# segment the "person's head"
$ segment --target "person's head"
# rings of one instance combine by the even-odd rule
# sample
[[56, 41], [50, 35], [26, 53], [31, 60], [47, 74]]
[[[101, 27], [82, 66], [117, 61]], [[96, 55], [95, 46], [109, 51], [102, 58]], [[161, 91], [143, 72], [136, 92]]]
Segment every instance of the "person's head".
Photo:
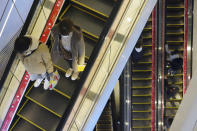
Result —
[[70, 32], [72, 32], [72, 28], [74, 24], [73, 23], [70, 19], [66, 18], [65, 18], [60, 22], [59, 26], [60, 24], [60, 33], [65, 36], [68, 35], [69, 35]]
[[24, 36], [20, 36], [22, 37], [18, 37], [15, 41], [14, 49], [17, 53], [21, 53], [21, 54], [28, 50], [31, 45], [31, 40], [32, 42], [31, 38]]
[[140, 37], [137, 42], [135, 47], [138, 48], [142, 48], [143, 46], [143, 39], [144, 38]]
[[171, 63], [171, 67], [173, 70], [177, 70], [182, 68], [183, 64], [183, 59], [181, 58], [178, 58], [174, 59]]

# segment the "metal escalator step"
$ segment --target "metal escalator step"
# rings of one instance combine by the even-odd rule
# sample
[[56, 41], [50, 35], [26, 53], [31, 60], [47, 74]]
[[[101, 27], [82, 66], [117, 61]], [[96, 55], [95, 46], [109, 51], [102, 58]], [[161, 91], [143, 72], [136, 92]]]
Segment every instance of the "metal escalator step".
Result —
[[57, 126], [59, 123], [61, 118], [60, 118], [57, 116], [48, 111], [42, 107], [41, 107], [34, 103], [30, 101], [27, 102], [27, 103], [18, 114], [18, 115], [24, 119], [33, 123], [40, 127], [40, 128], [48, 131], [52, 131], [56, 130]]
[[133, 124], [133, 127], [150, 127], [152, 125], [151, 120], [152, 119], [148, 120], [132, 120]]
[[179, 99], [173, 99], [175, 98], [168, 100], [167, 99], [167, 103], [169, 101], [170, 102], [177, 101], [181, 101], [182, 99], [183, 98]]
[[171, 41], [178, 42], [184, 42], [184, 39], [182, 35], [180, 35], [175, 37], [173, 36], [167, 36], [166, 39], [167, 43], [168, 41], [173, 42]]
[[14, 127], [8, 130], [12, 131], [42, 131], [42, 130], [33, 125], [21, 118], [20, 117], [17, 121], [17, 123], [13, 126]]
[[134, 105], [151, 105], [151, 103], [149, 102], [145, 103], [131, 103]]
[[151, 29], [152, 31], [152, 21], [148, 22], [150, 21], [148, 21], [145, 26], [144, 29], [148, 30]]
[[149, 113], [153, 111], [151, 110], [144, 110], [140, 111], [136, 110], [134, 110], [131, 112], [138, 113]]
[[110, 124], [98, 124], [97, 127], [99, 130], [106, 129], [112, 129], [112, 125]]
[[84, 37], [85, 45], [85, 55], [88, 57], [90, 57], [94, 48], [94, 47], [96, 44], [96, 42], [92, 40], [87, 38], [88, 37]]
[[109, 120], [105, 119], [107, 120], [102, 119], [104, 120], [99, 120], [97, 124], [113, 124], [111, 123], [112, 119], [107, 119]]
[[91, 35], [96, 38], [98, 38], [102, 31], [104, 27], [105, 24], [106, 23], [101, 20], [91, 15], [84, 12], [78, 8], [77, 8], [73, 6], [72, 5], [64, 15], [63, 17], [67, 17], [71, 19], [74, 23], [75, 24], [79, 26], [84, 30]]
[[177, 34], [175, 33], [179, 34], [184, 33], [184, 27], [167, 27], [166, 32], [166, 34], [172, 34], [170, 33], [174, 34], [172, 33]]
[[48, 109], [52, 110], [55, 113], [59, 116], [61, 117], [62, 116], [64, 112], [67, 107], [69, 100], [69, 99], [64, 96], [63, 96], [60, 94], [52, 90], [53, 91], [49, 90], [45, 90], [41, 88], [34, 88], [30, 90], [26, 96], [29, 99], [37, 103], [37, 104], [41, 104], [42, 105]]
[[184, 1], [178, 1], [180, 2], [172, 3], [168, 2], [167, 5], [167, 9], [180, 8], [184, 8]]
[[146, 126], [142, 126], [140, 127], [132, 127], [132, 131], [151, 131], [151, 128], [153, 127], [149, 126], [145, 127]]
[[136, 71], [141, 70], [143, 71], [144, 70], [151, 70], [152, 72], [152, 65], [150, 64], [146, 64], [134, 63], [132, 67], [132, 69], [133, 71], [138, 70]]
[[142, 33], [143, 37], [144, 38], [152, 38], [152, 32], [148, 31], [143, 31], [143, 35]]
[[145, 100], [143, 96], [142, 98], [136, 97], [132, 97], [132, 103], [150, 103], [151, 105], [151, 97], [147, 97]]
[[60, 79], [58, 83], [55, 88], [57, 90], [61, 92], [65, 97], [70, 98], [74, 92], [75, 89], [77, 84], [77, 80], [73, 81], [69, 78], [67, 78], [65, 77], [65, 73], [61, 71], [59, 71]]
[[177, 107], [166, 107], [166, 109], [172, 110], [170, 109], [176, 110], [179, 108]]
[[142, 81], [144, 82], [138, 81], [133, 81], [132, 83], [133, 85], [131, 86], [136, 87], [144, 87], [142, 86], [147, 87], [152, 87], [152, 84], [150, 80], [148, 81]]
[[137, 89], [132, 91], [132, 94], [135, 95], [147, 95], [147, 94], [151, 95], [152, 93], [152, 89], [150, 88], [143, 88], [145, 89], [141, 89], [137, 90]]
[[141, 81], [152, 80], [152, 77], [148, 78], [132, 78], [133, 81]]
[[132, 86], [132, 89], [142, 89], [140, 90], [147, 89], [151, 89], [153, 87], [149, 86]]
[[84, 0], [86, 1], [82, 0], [72, 0], [72, 2], [73, 2], [86, 8], [87, 8], [92, 11], [96, 13], [97, 14], [99, 14], [105, 17], [109, 17], [110, 14], [113, 8], [114, 3], [113, 1], [105, 0], [93, 0], [95, 1], [89, 0]]
[[169, 109], [165, 111], [165, 116], [175, 116], [175, 115], [177, 111], [178, 110], [169, 110]]
[[143, 58], [139, 60], [139, 64], [141, 62], [152, 62], [152, 57], [148, 56], [144, 56]]
[[151, 72], [153, 70], [134, 70], [131, 72]]
[[[181, 44], [176, 45], [178, 44], [168, 44], [168, 47], [170, 51], [179, 50], [183, 51], [184, 49], [183, 45]], [[182, 53], [182, 52], [181, 51], [181, 53]]]
[[150, 117], [148, 118], [134, 118], [131, 120], [136, 121], [148, 121], [153, 119]]
[[133, 110], [136, 111], [147, 111], [151, 110], [151, 105], [132, 105]]
[[136, 79], [139, 78], [143, 78], [147, 79], [152, 78], [152, 72], [133, 72], [132, 77]]
[[179, 15], [174, 14], [172, 15], [167, 16], [167, 18], [183, 18], [184, 16], [184, 14], [181, 14]]

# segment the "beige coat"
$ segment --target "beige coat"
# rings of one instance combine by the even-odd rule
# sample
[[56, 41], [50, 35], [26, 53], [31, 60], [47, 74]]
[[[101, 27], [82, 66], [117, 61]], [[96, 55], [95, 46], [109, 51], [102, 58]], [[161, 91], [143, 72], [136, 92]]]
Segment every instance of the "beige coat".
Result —
[[20, 54], [20, 58], [22, 61], [27, 71], [31, 74], [41, 74], [46, 72], [51, 73], [53, 72], [53, 66], [51, 58], [48, 47], [44, 44], [40, 44], [36, 50], [32, 52], [33, 53], [28, 56], [27, 56]]

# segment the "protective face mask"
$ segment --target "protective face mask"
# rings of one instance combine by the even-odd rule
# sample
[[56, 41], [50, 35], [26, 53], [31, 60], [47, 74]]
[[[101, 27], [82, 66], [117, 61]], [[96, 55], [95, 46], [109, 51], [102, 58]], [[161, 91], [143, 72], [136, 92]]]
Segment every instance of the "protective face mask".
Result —
[[31, 54], [33, 52], [29, 50], [30, 51], [25, 51], [23, 54], [26, 56]]

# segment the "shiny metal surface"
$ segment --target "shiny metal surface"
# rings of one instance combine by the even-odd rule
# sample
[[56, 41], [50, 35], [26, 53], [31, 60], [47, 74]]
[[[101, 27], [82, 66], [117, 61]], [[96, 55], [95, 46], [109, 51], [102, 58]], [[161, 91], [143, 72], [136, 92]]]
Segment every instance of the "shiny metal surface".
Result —
[[128, 131], [130, 130], [132, 126], [131, 125], [131, 120], [133, 117], [132, 118], [131, 113], [132, 107], [131, 109], [132, 104], [131, 99], [131, 78], [132, 80], [131, 74], [132, 76], [131, 71], [132, 73], [131, 68], [132, 65], [131, 60], [129, 57], [129, 60], [128, 60], [120, 77], [120, 92], [121, 90], [120, 96], [121, 100], [120, 98], [121, 104], [120, 102], [121, 106], [120, 104], [121, 113], [120, 118], [121, 116], [121, 120], [120, 122], [124, 124], [121, 124], [121, 130]]
[[[110, 30], [104, 42], [96, 61], [91, 70], [80, 94], [80, 95], [75, 103], [74, 107], [66, 123], [63, 130], [93, 130], [94, 127], [114, 87], [124, 67], [139, 36], [143, 29], [148, 18], [151, 13], [154, 6], [157, 0], [152, 0], [134, 1], [124, 0], [122, 4], [114, 22], [110, 29]], [[90, 91], [95, 92], [94, 101], [92, 101], [86, 97]], [[76, 123], [78, 128], [74, 127]]]
[[192, 51], [193, 45], [193, 40], [192, 42], [193, 35], [192, 37], [193, 31], [193, 5], [192, 7], [193, 3], [192, 1], [188, 1], [188, 9], [187, 14], [188, 12], [187, 23], [187, 87], [192, 77], [192, 66], [193, 60], [192, 62], [192, 57], [193, 49]]
[[157, 118], [157, 125], [158, 131], [163, 131], [164, 119], [163, 121], [164, 113], [164, 56], [165, 58], [164, 54], [166, 53], [164, 53], [165, 35], [165, 0], [159, 0], [158, 3], [158, 8], [159, 8], [158, 12], [159, 16], [158, 17], [158, 43], [157, 47], [158, 65], [158, 70], [157, 75], [158, 73], [157, 80], [157, 92], [158, 94], [157, 99], [158, 97], [157, 105], [158, 109]]

